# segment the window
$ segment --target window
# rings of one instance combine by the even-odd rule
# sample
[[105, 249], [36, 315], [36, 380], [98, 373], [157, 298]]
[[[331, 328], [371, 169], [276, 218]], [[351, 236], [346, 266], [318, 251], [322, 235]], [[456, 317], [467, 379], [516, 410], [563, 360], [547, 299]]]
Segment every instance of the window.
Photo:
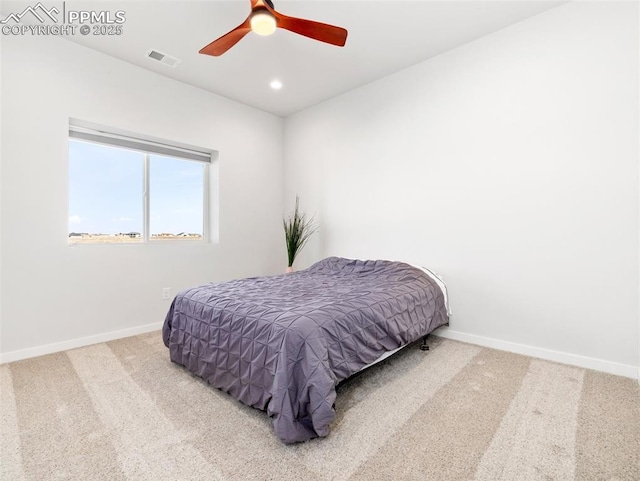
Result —
[[143, 243], [158, 243], [170, 241], [209, 241], [208, 223], [209, 171], [211, 152], [142, 139], [71, 125], [69, 131], [69, 197], [68, 244]]

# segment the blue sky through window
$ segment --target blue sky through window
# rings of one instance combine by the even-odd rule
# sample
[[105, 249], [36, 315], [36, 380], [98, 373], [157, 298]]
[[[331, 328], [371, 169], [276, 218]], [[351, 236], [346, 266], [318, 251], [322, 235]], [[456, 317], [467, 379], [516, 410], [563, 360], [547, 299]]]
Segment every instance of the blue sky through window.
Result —
[[[113, 234], [134, 232], [143, 233], [143, 153], [129, 150], [74, 140], [69, 140], [69, 232], [97, 234]], [[203, 186], [204, 164], [156, 155], [150, 155], [150, 234], [168, 233], [172, 234], [187, 233], [203, 234]]]
[[150, 155], [150, 235], [164, 233], [174, 234], [185, 233], [203, 234], [203, 174], [204, 164], [197, 162], [192, 162], [174, 158]]

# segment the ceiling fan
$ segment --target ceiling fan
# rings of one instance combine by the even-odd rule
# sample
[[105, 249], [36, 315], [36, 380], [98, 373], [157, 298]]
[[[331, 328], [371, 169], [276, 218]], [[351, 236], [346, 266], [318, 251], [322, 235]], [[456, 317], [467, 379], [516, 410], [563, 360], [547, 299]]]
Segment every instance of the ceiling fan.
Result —
[[243, 23], [234, 29], [202, 48], [198, 53], [215, 56], [220, 56], [236, 44], [248, 33], [252, 31], [260, 35], [269, 35], [275, 32], [276, 28], [282, 28], [313, 39], [341, 47], [345, 45], [348, 32], [342, 28], [322, 23], [304, 19], [286, 16], [276, 11], [271, 0], [251, 0], [251, 13]]

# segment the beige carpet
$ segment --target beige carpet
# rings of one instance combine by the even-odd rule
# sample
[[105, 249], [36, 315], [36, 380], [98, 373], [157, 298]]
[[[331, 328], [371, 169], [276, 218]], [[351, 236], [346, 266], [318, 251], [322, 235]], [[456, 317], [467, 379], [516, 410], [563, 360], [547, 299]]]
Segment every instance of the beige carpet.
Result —
[[640, 480], [640, 391], [633, 380], [432, 337], [428, 354], [411, 347], [343, 384], [338, 388], [337, 417], [329, 437], [291, 446], [282, 445], [275, 437], [266, 414], [243, 405], [171, 363], [157, 332], [1, 366], [1, 480], [12, 480], [362, 480]]

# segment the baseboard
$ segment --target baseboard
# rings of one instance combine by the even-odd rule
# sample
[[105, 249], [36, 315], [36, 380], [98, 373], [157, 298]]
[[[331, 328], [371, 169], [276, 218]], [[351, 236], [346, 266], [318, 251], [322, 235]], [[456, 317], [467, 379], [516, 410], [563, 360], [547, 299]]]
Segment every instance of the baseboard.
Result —
[[[444, 328], [436, 331], [434, 335], [445, 338], [505, 351], [521, 354], [538, 358], [636, 379], [640, 382], [640, 367], [618, 363], [526, 345], [479, 336]], [[90, 345], [142, 334], [162, 329], [162, 323], [152, 323], [131, 328], [55, 343], [0, 354], [0, 364], [12, 362]]]
[[449, 329], [441, 329], [433, 333], [436, 336], [500, 350], [516, 353], [551, 361], [599, 371], [635, 379], [639, 379], [639, 367], [573, 354], [505, 341], [460, 332]]
[[66, 341], [28, 348], [4, 353], [0, 353], [0, 364], [12, 362], [53, 353], [100, 343], [151, 332], [162, 328], [162, 323], [154, 323], [86, 337], [78, 338]]

